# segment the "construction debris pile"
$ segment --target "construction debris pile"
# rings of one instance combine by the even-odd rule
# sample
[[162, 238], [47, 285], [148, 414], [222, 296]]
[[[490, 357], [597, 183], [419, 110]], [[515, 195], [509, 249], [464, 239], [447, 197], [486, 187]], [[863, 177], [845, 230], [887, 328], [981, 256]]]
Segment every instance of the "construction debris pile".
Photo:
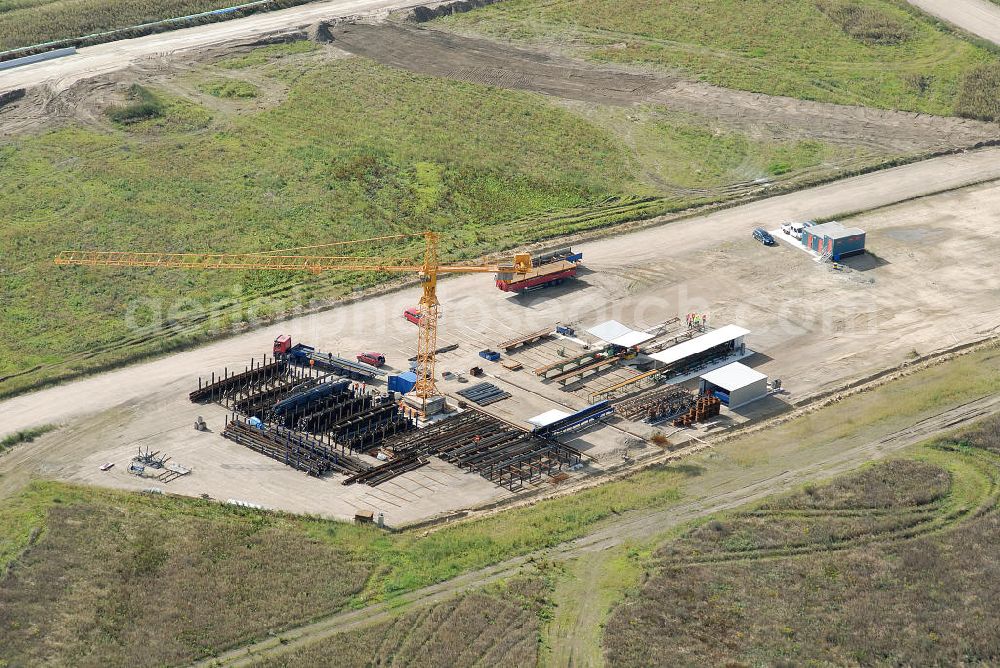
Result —
[[141, 478], [153, 478], [167, 484], [175, 479], [190, 473], [190, 469], [170, 461], [169, 457], [159, 451], [151, 451], [147, 448], [144, 452], [140, 447], [137, 455], [131, 459], [128, 471], [131, 474]]

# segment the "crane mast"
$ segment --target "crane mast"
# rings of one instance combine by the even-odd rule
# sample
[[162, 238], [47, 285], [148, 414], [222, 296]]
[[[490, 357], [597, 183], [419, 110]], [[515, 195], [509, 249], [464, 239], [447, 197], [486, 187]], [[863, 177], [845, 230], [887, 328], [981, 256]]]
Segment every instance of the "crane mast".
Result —
[[[440, 304], [436, 292], [438, 275], [444, 273], [491, 273], [503, 270], [521, 274], [529, 273], [532, 268], [531, 256], [526, 253], [516, 254], [512, 265], [502, 266], [490, 263], [440, 266], [439, 251], [439, 235], [431, 230], [418, 234], [403, 234], [246, 254], [148, 252], [120, 251], [62, 251], [53, 259], [56, 265], [177, 268], [189, 269], [303, 271], [316, 274], [332, 271], [369, 271], [403, 273], [418, 273], [421, 279], [422, 293], [419, 304], [417, 358], [417, 381], [414, 391], [425, 407], [427, 399], [437, 394], [435, 379], [435, 358]], [[409, 239], [420, 236], [424, 239], [424, 259], [420, 264], [406, 258], [374, 257], [349, 255], [300, 254], [304, 251], [333, 247], [369, 245], [378, 242]]]
[[418, 370], [418, 379], [414, 390], [416, 395], [421, 399], [424, 407], [428, 398], [436, 395], [435, 370], [439, 308], [439, 303], [436, 293], [438, 266], [438, 235], [429, 231], [426, 238], [425, 259], [421, 278], [422, 282], [422, 293], [419, 305], [417, 358]]

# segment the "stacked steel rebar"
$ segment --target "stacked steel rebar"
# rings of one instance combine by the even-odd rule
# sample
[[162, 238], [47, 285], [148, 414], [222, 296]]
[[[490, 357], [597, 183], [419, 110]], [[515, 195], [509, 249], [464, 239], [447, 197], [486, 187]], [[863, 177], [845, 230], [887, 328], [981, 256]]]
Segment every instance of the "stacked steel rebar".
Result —
[[620, 401], [615, 404], [616, 414], [629, 419], [640, 419], [652, 422], [657, 422], [673, 418], [688, 412], [696, 402], [696, 397], [693, 393], [678, 387], [669, 387]]
[[699, 396], [694, 406], [686, 413], [674, 419], [673, 425], [677, 427], [688, 427], [695, 423], [703, 421], [719, 414], [721, 406], [721, 400], [716, 397], [709, 394], [704, 394]]

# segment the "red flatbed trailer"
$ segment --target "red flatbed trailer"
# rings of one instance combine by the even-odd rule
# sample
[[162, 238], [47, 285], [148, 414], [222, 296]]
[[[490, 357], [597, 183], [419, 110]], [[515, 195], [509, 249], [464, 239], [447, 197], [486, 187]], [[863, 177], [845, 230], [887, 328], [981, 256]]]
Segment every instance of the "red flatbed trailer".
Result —
[[[577, 269], [576, 264], [548, 273], [533, 276], [529, 276], [523, 279], [515, 281], [506, 280], [499, 278], [495, 281], [498, 289], [507, 292], [519, 292], [535, 288], [540, 288], [560, 284], [564, 279], [576, 277]], [[539, 270], [545, 269], [545, 267], [540, 267]]]
[[508, 272], [502, 271], [496, 274], [495, 278], [497, 288], [506, 292], [520, 292], [533, 289], [538, 289], [562, 283], [565, 279], [575, 277], [580, 263], [583, 257], [583, 253], [574, 253], [571, 249], [567, 248], [539, 258], [535, 267], [527, 274], [516, 274], [512, 271]]

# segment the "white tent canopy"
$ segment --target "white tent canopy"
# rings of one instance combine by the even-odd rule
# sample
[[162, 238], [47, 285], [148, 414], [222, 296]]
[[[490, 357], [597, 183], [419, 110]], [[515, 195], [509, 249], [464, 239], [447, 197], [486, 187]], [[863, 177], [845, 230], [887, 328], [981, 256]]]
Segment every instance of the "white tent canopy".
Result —
[[615, 339], [634, 332], [632, 329], [615, 320], [609, 320], [588, 329], [587, 332], [599, 339], [610, 343]]
[[630, 331], [630, 332], [614, 339], [609, 342], [620, 347], [630, 348], [641, 344], [655, 337], [654, 335], [643, 332], [635, 331]]
[[564, 418], [569, 416], [571, 414], [557, 409], [553, 409], [528, 419], [528, 422], [538, 427], [546, 426]]
[[655, 338], [653, 334], [634, 330], [615, 320], [611, 320], [598, 324], [586, 331], [592, 335], [601, 340], [611, 344], [627, 348], [637, 346], [651, 339]]

